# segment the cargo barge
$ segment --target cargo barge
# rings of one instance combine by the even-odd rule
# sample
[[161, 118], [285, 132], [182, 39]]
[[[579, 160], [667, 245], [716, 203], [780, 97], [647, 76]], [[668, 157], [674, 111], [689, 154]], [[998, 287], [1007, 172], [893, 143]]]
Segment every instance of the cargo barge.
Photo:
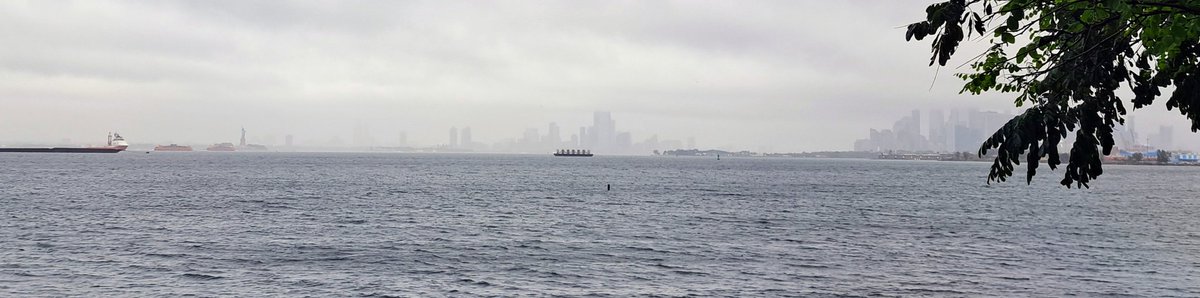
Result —
[[0, 152], [21, 153], [115, 153], [123, 151], [128, 148], [128, 144], [118, 133], [109, 133], [107, 146], [97, 147], [40, 147], [18, 148], [10, 148], [0, 147]]
[[561, 149], [556, 151], [553, 155], [563, 157], [592, 157], [593, 155], [590, 150], [582, 149]]

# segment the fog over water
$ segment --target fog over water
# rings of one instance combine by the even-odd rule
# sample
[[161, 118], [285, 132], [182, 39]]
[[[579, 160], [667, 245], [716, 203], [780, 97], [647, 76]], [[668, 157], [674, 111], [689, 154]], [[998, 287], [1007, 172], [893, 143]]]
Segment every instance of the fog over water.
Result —
[[[246, 126], [252, 142], [278, 144], [291, 133], [299, 144], [350, 143], [357, 126], [386, 146], [403, 130], [412, 145], [442, 145], [449, 127], [472, 127], [475, 139], [487, 143], [520, 136], [524, 130], [556, 122], [568, 133], [590, 124], [592, 111], [611, 111], [619, 129], [639, 141], [656, 134], [665, 139], [696, 138], [698, 146], [773, 151], [849, 150], [853, 140], [865, 137], [869, 128], [885, 128], [912, 109], [964, 107], [1013, 112], [1011, 95], [964, 96], [957, 93], [961, 83], [951, 75], [967, 69], [955, 68], [982, 48], [978, 42], [962, 48], [959, 57], [940, 70], [928, 67], [928, 43], [904, 43], [902, 26], [923, 17], [925, 6], [935, 1], [722, 1], [700, 2], [650, 1], [491, 2], [427, 1], [404, 2], [366, 1], [311, 2], [203, 1], [0, 1], [0, 138], [2, 144], [29, 142], [101, 142], [106, 131], [121, 131], [134, 143], [209, 143], [237, 141], [239, 127]], [[1186, 133], [1183, 118], [1159, 105], [1139, 114], [1139, 125], [1148, 129], [1167, 124], [1176, 125], [1177, 143], [1196, 144], [1197, 136]]]

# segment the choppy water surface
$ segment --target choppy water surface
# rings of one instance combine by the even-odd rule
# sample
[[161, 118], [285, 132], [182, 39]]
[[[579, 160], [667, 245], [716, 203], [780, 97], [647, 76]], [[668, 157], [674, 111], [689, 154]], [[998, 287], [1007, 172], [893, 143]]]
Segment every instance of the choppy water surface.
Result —
[[632, 295], [811, 296], [834, 295], [1061, 295], [1200, 296], [1200, 183], [1200, 167], [1111, 167], [1092, 190], [1065, 190], [1056, 186], [1062, 172], [1044, 174], [1032, 187], [1019, 183], [985, 186], [986, 163], [730, 158], [725, 159], [629, 157], [555, 158], [549, 156], [235, 153], [124, 153], [111, 155], [0, 154], [0, 296], [183, 296], [311, 296]]

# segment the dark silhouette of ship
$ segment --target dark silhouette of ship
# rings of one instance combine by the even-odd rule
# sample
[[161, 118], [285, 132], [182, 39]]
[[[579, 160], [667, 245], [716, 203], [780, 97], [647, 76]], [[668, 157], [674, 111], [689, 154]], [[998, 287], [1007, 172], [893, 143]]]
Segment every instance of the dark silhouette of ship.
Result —
[[128, 143], [117, 133], [109, 133], [108, 138], [107, 145], [98, 147], [43, 147], [21, 148], [6, 148], [0, 147], [0, 152], [35, 153], [115, 153], [123, 151], [128, 148]]
[[590, 151], [585, 149], [559, 149], [553, 154], [554, 156], [573, 157], [591, 157], [594, 155]]

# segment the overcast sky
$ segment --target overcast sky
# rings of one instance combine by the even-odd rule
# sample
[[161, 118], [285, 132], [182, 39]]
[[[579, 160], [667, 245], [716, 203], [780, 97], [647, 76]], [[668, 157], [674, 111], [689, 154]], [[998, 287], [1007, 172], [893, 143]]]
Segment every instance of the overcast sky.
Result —
[[[928, 1], [438, 1], [12, 1], [0, 1], [0, 143], [70, 139], [76, 142], [102, 141], [105, 131], [117, 130], [135, 143], [191, 143], [236, 142], [239, 127], [246, 126], [253, 141], [280, 143], [285, 134], [295, 134], [298, 143], [321, 143], [336, 137], [350, 142], [355, 126], [366, 127], [381, 144], [394, 141], [399, 131], [407, 131], [410, 142], [425, 145], [445, 143], [448, 127], [471, 126], [476, 140], [490, 142], [519, 136], [526, 127], [544, 130], [548, 122], [556, 122], [568, 133], [590, 124], [592, 110], [611, 111], [620, 131], [631, 131], [636, 142], [657, 133], [662, 140], [695, 137], [699, 146], [778, 151], [847, 150], [872, 127], [886, 128], [913, 108], [975, 107], [984, 110], [1013, 111], [1011, 95], [960, 96], [954, 67], [980, 51], [978, 44], [960, 50], [960, 57], [939, 71], [928, 66], [929, 42], [905, 43], [903, 25], [921, 19]], [[1138, 119], [1141, 127], [1172, 123], [1181, 136], [1186, 129], [1177, 113], [1157, 112]]]

